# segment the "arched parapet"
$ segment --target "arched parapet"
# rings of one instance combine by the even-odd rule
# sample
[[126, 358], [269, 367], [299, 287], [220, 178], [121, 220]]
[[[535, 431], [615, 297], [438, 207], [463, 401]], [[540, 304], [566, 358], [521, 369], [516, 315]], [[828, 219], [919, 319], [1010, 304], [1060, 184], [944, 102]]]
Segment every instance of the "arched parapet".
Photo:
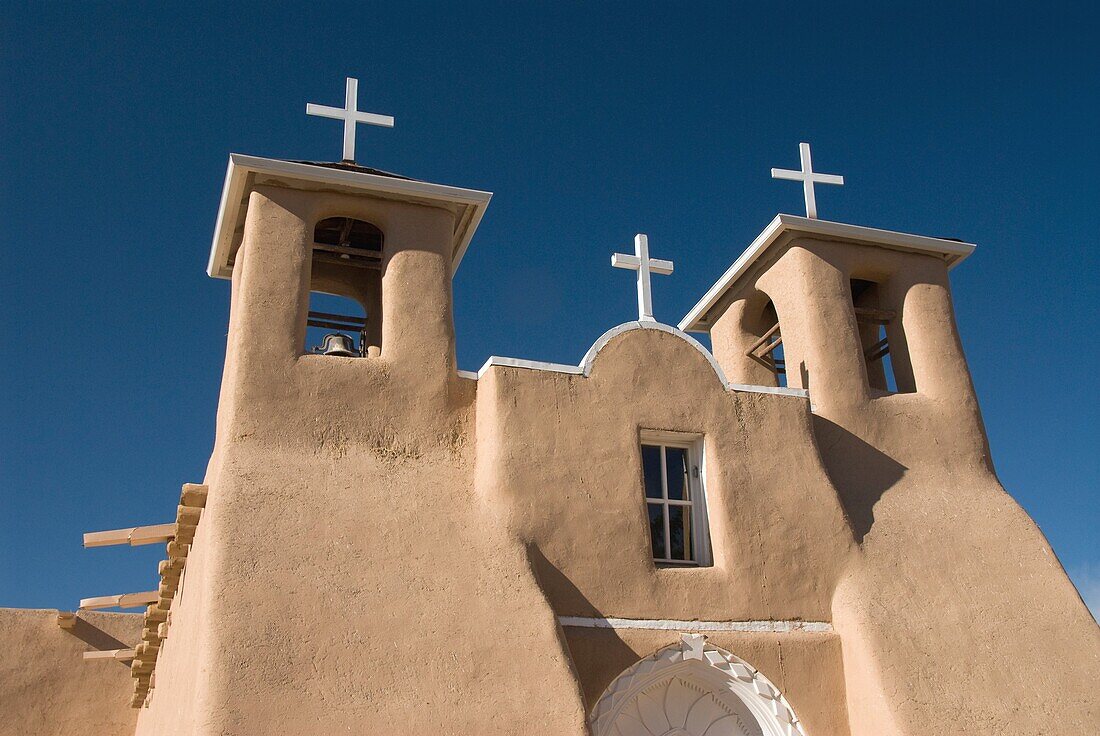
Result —
[[615, 338], [630, 331], [641, 329], [655, 330], [674, 335], [682, 339], [702, 354], [712, 368], [723, 387], [729, 387], [724, 374], [714, 357], [703, 345], [689, 335], [678, 329], [661, 323], [633, 321], [621, 324], [604, 332], [589, 349], [578, 366], [495, 356], [491, 356], [477, 373], [478, 377], [482, 376], [488, 368], [495, 366], [505, 366], [580, 375], [588, 377], [591, 373], [595, 361], [602, 349]]
[[501, 366], [546, 371], [588, 377], [601, 350], [615, 338], [630, 331], [642, 329], [658, 331], [677, 336], [689, 344], [705, 358], [723, 387], [730, 391], [771, 394], [806, 399], [810, 397], [806, 390], [782, 387], [752, 385], [729, 382], [714, 355], [696, 339], [678, 328], [656, 322], [633, 321], [618, 325], [602, 334], [586, 353], [578, 365], [572, 365], [497, 356], [490, 356], [476, 374], [468, 371], [459, 371], [460, 377], [472, 379], [481, 378], [490, 367]]
[[784, 696], [770, 680], [748, 663], [725, 650], [707, 643], [703, 635], [682, 633], [680, 643], [669, 646], [638, 662], [614, 679], [592, 710], [589, 721], [594, 736], [694, 736], [708, 733], [712, 726], [721, 723], [725, 726], [720, 732], [750, 736], [806, 736], [800, 722]]
[[722, 386], [726, 387], [728, 383], [724, 373], [714, 357], [699, 341], [677, 328], [659, 322], [639, 321], [634, 321], [621, 324], [608, 330], [600, 336], [583, 357], [579, 366], [586, 377], [590, 375], [595, 361], [600, 351], [615, 338], [628, 332], [641, 329], [661, 331], [680, 338], [697, 350], [708, 362], [714, 371]]

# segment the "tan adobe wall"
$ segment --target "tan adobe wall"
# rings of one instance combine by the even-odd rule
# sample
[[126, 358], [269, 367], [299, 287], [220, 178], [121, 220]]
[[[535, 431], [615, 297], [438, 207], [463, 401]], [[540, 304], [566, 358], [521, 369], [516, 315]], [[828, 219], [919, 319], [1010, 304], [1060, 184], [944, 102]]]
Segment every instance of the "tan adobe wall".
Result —
[[[513, 532], [530, 545], [540, 578], [559, 615], [662, 619], [829, 621], [833, 586], [852, 544], [841, 510], [814, 451], [808, 400], [794, 397], [735, 392], [725, 388], [707, 360], [682, 338], [658, 330], [636, 329], [617, 336], [599, 352], [589, 377], [505, 367], [489, 368], [478, 382], [478, 484], [487, 506], [507, 510]], [[692, 433], [704, 436], [707, 505], [714, 558], [713, 566], [682, 569], [654, 568], [642, 496], [639, 431], [644, 429]]]
[[[201, 576], [189, 569], [185, 597], [198, 582], [203, 602], [201, 626], [205, 633], [189, 667], [204, 684], [184, 733], [343, 733], [350, 727], [411, 733], [584, 734], [584, 710], [553, 615], [528, 568], [523, 544], [506, 536], [494, 510], [480, 505], [473, 490], [473, 381], [456, 376], [449, 287], [451, 215], [442, 209], [324, 197], [324, 208], [308, 195], [271, 188], [253, 195], [245, 237], [234, 274], [230, 340], [219, 415], [217, 447], [206, 480], [211, 489], [196, 545], [204, 555]], [[380, 358], [358, 359], [301, 355], [312, 221], [331, 214], [359, 216], [385, 229], [383, 350]], [[189, 694], [179, 687], [167, 692], [160, 680], [138, 733], [156, 735]], [[177, 629], [183, 619], [201, 615], [183, 605], [174, 618], [162, 664], [170, 666], [188, 644]], [[538, 698], [515, 683], [538, 683]]]
[[[945, 734], [974, 731], [1036, 735], [1079, 730], [1083, 724], [1100, 723], [1100, 703], [1092, 683], [1100, 680], [1100, 632], [1036, 525], [1002, 489], [993, 471], [982, 421], [955, 324], [946, 269], [938, 259], [834, 242], [800, 240], [777, 254], [734, 301], [750, 302], [757, 288], [776, 303], [787, 358], [795, 385], [807, 378], [815, 409], [813, 428], [825, 467], [860, 545], [833, 601], [834, 624], [843, 644], [852, 734]], [[883, 279], [891, 306], [898, 310], [917, 394], [880, 395], [868, 389], [848, 284], [851, 277]], [[740, 360], [737, 329], [728, 324], [715, 331], [716, 349], [726, 360]], [[733, 308], [722, 319], [738, 319]]]
[[[662, 620], [830, 622], [833, 590], [853, 546], [843, 514], [815, 452], [807, 399], [727, 390], [706, 357], [681, 337], [653, 329], [633, 329], [614, 338], [598, 352], [589, 377], [501, 366], [487, 369], [478, 382], [478, 488], [483, 504], [506, 515], [510, 530], [525, 543], [539, 580], [558, 616]], [[639, 430], [675, 431], [705, 436], [706, 498], [714, 560], [710, 567], [658, 568], [652, 561], [642, 493]], [[799, 632], [788, 634], [708, 634], [708, 639], [765, 670], [770, 663], [780, 687], [811, 733], [846, 733], [842, 657], [836, 637]], [[613, 677], [639, 659], [678, 640], [677, 632], [564, 628], [589, 709]], [[775, 664], [785, 657], [811, 665], [815, 675]]]
[[[945, 270], [936, 259], [806, 241], [779, 253], [751, 286], [774, 299], [798, 382], [808, 383], [815, 412], [803, 398], [729, 391], [697, 348], [666, 330], [630, 330], [606, 343], [586, 376], [492, 366], [475, 382], [456, 374], [450, 285], [453, 214], [443, 208], [262, 187], [253, 193], [234, 273], [230, 332], [207, 505], [154, 692], [137, 733], [337, 733], [353, 727], [407, 734], [583, 734], [591, 701], [629, 661], [675, 642], [675, 631], [562, 629], [557, 616], [822, 622], [834, 626], [833, 633], [713, 633], [710, 640], [749, 661], [781, 688], [812, 734], [952, 734], [972, 730], [1037, 734], [1089, 723], [1095, 711], [1097, 630], [1033, 523], [1003, 494], [991, 470], [981, 421], [954, 325]], [[335, 214], [366, 219], [384, 229], [381, 357], [361, 359], [303, 355], [313, 222]], [[640, 428], [704, 434], [714, 566], [698, 569], [656, 569], [649, 558], [637, 448]], [[856, 273], [906, 273], [901, 315], [918, 393], [883, 397], [867, 389], [847, 285]], [[718, 324], [714, 350], [735, 382], [737, 348], [723, 345]], [[1025, 661], [1046, 663], [1038, 687]]]
[[85, 651], [130, 648], [138, 641], [142, 616], [135, 614], [80, 612], [73, 628], [63, 629], [57, 625], [57, 610], [0, 609], [0, 728], [0, 736], [128, 736], [134, 732], [137, 713], [129, 707], [132, 685], [129, 662], [106, 660], [83, 661]]

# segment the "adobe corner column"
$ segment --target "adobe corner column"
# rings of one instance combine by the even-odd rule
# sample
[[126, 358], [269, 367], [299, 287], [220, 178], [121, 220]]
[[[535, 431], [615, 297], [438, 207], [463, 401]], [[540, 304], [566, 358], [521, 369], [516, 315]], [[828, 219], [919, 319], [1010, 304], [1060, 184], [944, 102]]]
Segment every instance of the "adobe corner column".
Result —
[[905, 278], [895, 277], [888, 286], [890, 302], [901, 305], [901, 329], [897, 335], [891, 335], [891, 341], [904, 341], [904, 350], [898, 351], [907, 357], [910, 370], [917, 393], [937, 399], [965, 400], [974, 396], [973, 384], [966, 362], [957, 328], [946, 266], [939, 260], [926, 259], [919, 269], [909, 268], [904, 274]]
[[383, 321], [382, 357], [397, 370], [414, 372], [422, 376], [438, 376], [447, 380], [454, 373], [456, 365], [451, 286], [454, 215], [446, 209], [410, 205], [398, 215], [393, 217], [386, 238], [382, 283]]
[[858, 330], [851, 304], [848, 276], [844, 271], [815, 252], [795, 241], [758, 281], [759, 288], [772, 297], [782, 331], [788, 386], [808, 389], [814, 405], [820, 410], [861, 406], [869, 400]]
[[253, 376], [273, 371], [286, 371], [302, 352], [305, 336], [305, 315], [308, 308], [308, 286], [312, 237], [310, 201], [301, 192], [273, 187], [259, 187], [250, 194], [242, 242], [236, 258], [233, 277], [234, 293], [227, 351], [239, 368]]

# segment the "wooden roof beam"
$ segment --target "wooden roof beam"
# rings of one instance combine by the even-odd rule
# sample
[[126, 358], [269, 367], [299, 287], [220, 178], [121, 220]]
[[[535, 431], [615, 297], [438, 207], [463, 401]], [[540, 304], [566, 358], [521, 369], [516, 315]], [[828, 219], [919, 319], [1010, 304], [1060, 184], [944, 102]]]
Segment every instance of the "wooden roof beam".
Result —
[[88, 651], [83, 653], [83, 660], [109, 659], [121, 661], [126, 661], [133, 660], [135, 656], [135, 649], [114, 649], [112, 650], [104, 650]]
[[158, 602], [160, 598], [159, 592], [155, 590], [109, 596], [104, 596], [81, 599], [79, 608], [83, 610], [91, 610], [116, 607], [123, 608], [132, 608]]
[[132, 546], [137, 546], [169, 541], [174, 538], [176, 531], [176, 523], [161, 524], [87, 533], [83, 534], [83, 546], [87, 548], [128, 544]]

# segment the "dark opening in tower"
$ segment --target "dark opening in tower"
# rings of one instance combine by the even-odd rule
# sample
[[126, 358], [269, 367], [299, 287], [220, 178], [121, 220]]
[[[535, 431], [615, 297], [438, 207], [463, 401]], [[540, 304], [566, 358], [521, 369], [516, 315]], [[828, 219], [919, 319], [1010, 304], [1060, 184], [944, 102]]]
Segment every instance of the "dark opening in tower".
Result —
[[746, 325], [747, 329], [758, 337], [746, 353], [748, 357], [766, 368], [771, 372], [773, 384], [778, 387], [788, 386], [782, 335], [776, 310], [772, 302], [768, 301], [753, 324]]
[[317, 222], [314, 231], [310, 288], [310, 301], [306, 334], [306, 350], [327, 355], [350, 357], [363, 357], [379, 355], [381, 349], [382, 323], [381, 274], [383, 239], [382, 231], [371, 223], [347, 217], [330, 217]]
[[[898, 310], [885, 303], [883, 284], [873, 281], [854, 278], [850, 280], [851, 293], [868, 385], [873, 389], [890, 392], [910, 393], [915, 391], [910, 371], [904, 336]], [[899, 363], [904, 365], [905, 371], [896, 370], [903, 367]]]

